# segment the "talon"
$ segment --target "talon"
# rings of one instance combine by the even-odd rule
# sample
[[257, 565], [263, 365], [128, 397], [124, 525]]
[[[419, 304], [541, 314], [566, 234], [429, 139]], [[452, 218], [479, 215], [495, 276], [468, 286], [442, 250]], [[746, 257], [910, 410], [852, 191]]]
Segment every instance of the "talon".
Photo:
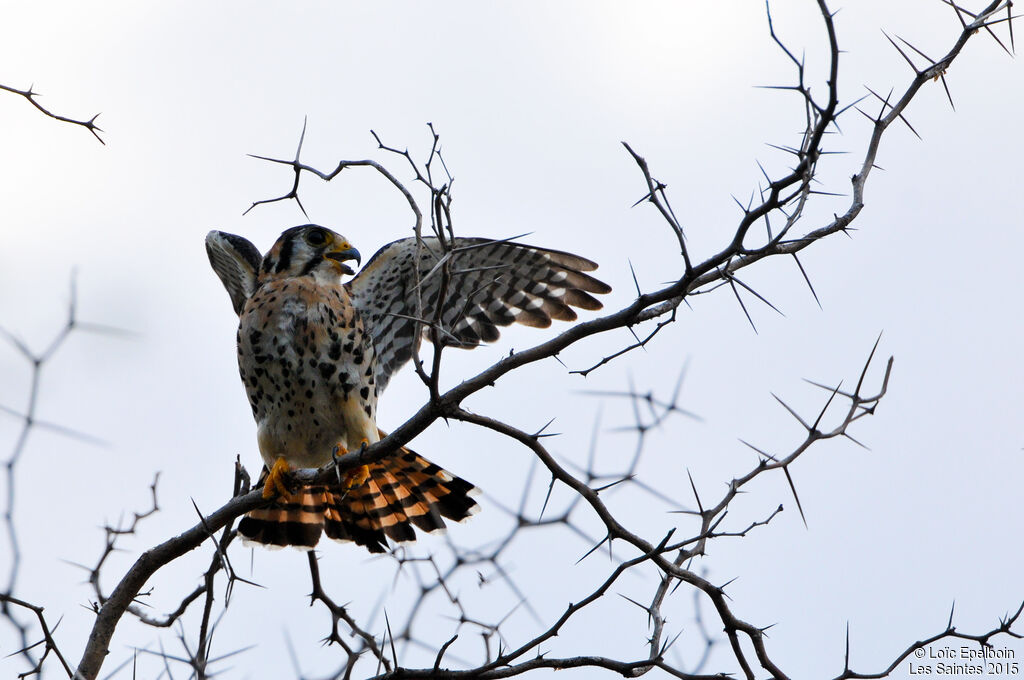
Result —
[[332, 461], [334, 466], [334, 470], [338, 483], [341, 484], [342, 480], [341, 473], [338, 467], [338, 461], [340, 457], [348, 453], [347, 448], [338, 443], [332, 450]]
[[278, 457], [270, 470], [266, 479], [262, 495], [264, 499], [270, 499], [276, 494], [288, 499], [291, 495], [284, 481], [283, 477], [291, 470], [283, 457]]
[[350, 489], [362, 485], [370, 476], [368, 465], [362, 465], [347, 472], [345, 476], [344, 485], [346, 489]]

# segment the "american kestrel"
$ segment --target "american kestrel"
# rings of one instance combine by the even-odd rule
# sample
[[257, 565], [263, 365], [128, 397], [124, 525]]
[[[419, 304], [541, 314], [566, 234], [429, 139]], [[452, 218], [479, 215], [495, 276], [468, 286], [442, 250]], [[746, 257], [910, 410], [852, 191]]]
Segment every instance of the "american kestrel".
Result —
[[590, 293], [607, 294], [611, 287], [583, 272], [596, 270], [597, 264], [569, 253], [480, 238], [456, 238], [446, 251], [437, 238], [401, 239], [381, 248], [355, 278], [342, 285], [341, 276], [355, 274], [346, 262], [361, 262], [359, 253], [343, 236], [315, 224], [288, 228], [264, 257], [246, 238], [218, 231], [208, 233], [205, 244], [213, 269], [221, 279], [240, 318], [237, 340], [239, 369], [257, 425], [258, 446], [265, 465], [260, 480], [270, 505], [250, 512], [238, 525], [244, 539], [265, 545], [313, 548], [324, 531], [330, 539], [353, 541], [375, 553], [386, 550], [386, 537], [396, 541], [415, 541], [414, 525], [428, 532], [444, 528], [442, 516], [460, 522], [479, 509], [471, 496], [474, 486], [405, 448], [392, 456], [350, 472], [336, 483], [294, 486], [287, 473], [290, 469], [323, 467], [336, 456], [383, 438], [375, 420], [377, 399], [394, 373], [409, 360], [433, 320], [440, 318], [440, 341], [447, 346], [467, 348], [498, 339], [498, 327], [517, 323], [546, 328], [553, 320], [575, 320], [574, 307], [595, 311], [603, 306]]

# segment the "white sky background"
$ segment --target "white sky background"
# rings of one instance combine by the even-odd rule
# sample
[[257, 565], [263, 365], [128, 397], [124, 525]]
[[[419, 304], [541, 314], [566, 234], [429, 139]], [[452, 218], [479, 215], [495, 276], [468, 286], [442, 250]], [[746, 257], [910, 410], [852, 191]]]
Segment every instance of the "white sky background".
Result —
[[[770, 43], [760, 3], [710, 3], [388, 4], [175, 3], [9, 4], [0, 23], [0, 82], [20, 88], [34, 82], [54, 111], [78, 117], [100, 112], [106, 147], [83, 130], [44, 118], [19, 97], [0, 95], [0, 324], [39, 350], [63, 322], [71, 270], [77, 269], [81, 319], [132, 330], [133, 340], [77, 334], [45, 369], [39, 416], [108, 441], [102, 448], [36, 430], [18, 470], [18, 514], [24, 560], [19, 595], [45, 606], [66, 656], [77, 662], [92, 618], [82, 572], [64, 561], [92, 563], [102, 546], [101, 524], [145, 508], [153, 475], [159, 471], [161, 511], [105, 570], [108, 588], [139, 552], [196, 523], [192, 502], [209, 512], [227, 500], [236, 453], [256, 473], [255, 430], [234, 363], [234, 315], [202, 247], [210, 227], [243, 234], [265, 251], [284, 228], [311, 220], [343, 232], [368, 257], [382, 244], [409, 234], [411, 217], [401, 197], [372, 171], [349, 170], [328, 186], [304, 179], [305, 218], [293, 202], [242, 210], [291, 188], [291, 171], [249, 158], [248, 153], [290, 158], [307, 115], [304, 161], [326, 169], [341, 159], [375, 157], [410, 181], [403, 159], [377, 154], [369, 129], [423, 157], [433, 121], [455, 178], [455, 228], [464, 235], [503, 237], [532, 231], [525, 241], [579, 253], [600, 262], [610, 311], [632, 300], [631, 260], [647, 290], [677, 275], [678, 255], [672, 235], [649, 206], [630, 207], [644, 192], [641, 175], [618, 142], [628, 140], [665, 183], [697, 258], [721, 249], [740, 218], [731, 194], [745, 201], [761, 176], [754, 159], [779, 172], [789, 160], [764, 143], [795, 144], [804, 122], [796, 95], [752, 86], [792, 83], [793, 69]], [[640, 478], [692, 508], [687, 469], [707, 500], [757, 461], [737, 438], [783, 454], [802, 434], [770, 392], [811, 416], [827, 395], [800, 380], [853, 384], [878, 333], [884, 332], [869, 384], [875, 385], [886, 357], [896, 356], [892, 382], [877, 414], [851, 431], [871, 452], [844, 441], [816, 446], [792, 469], [809, 522], [805, 530], [781, 475], [766, 475], [735, 503], [727, 523], [735, 531], [785, 505], [785, 513], [743, 540], [719, 539], [698, 567], [729, 587], [735, 614], [770, 629], [772, 658], [798, 676], [825, 677], [841, 673], [847, 621], [855, 670], [877, 673], [912, 641], [941, 630], [954, 600], [960, 630], [987, 631], [1023, 598], [1019, 487], [1024, 474], [1019, 253], [1024, 247], [1019, 211], [1023, 73], [991, 39], [980, 35], [947, 75], [958, 110], [952, 113], [939, 84], [929, 85], [908, 113], [923, 142], [898, 125], [884, 141], [852, 239], [834, 235], [801, 256], [824, 307], [819, 310], [792, 261], [761, 262], [740, 275], [786, 314], [784, 318], [748, 297], [756, 335], [727, 289], [697, 299], [648, 347], [581, 380], [552, 360], [512, 374], [466, 405], [530, 430], [555, 417], [553, 451], [583, 463], [596, 414], [605, 430], [633, 422], [628, 402], [587, 397], [578, 390], [651, 389], [667, 398], [686, 364], [683, 404], [704, 421], [678, 420], [651, 436]], [[252, 576], [268, 590], [239, 587], [214, 643], [214, 654], [260, 645], [220, 666], [229, 678], [293, 676], [283, 637], [286, 630], [309, 673], [324, 673], [341, 663], [337, 648], [320, 648], [329, 616], [307, 606], [308, 578], [303, 554], [258, 551]], [[901, 35], [935, 57], [952, 45], [960, 23], [940, 2], [861, 2], [844, 5], [838, 16], [843, 101], [905, 85], [911, 73], [878, 29]], [[526, 536], [506, 565], [546, 625], [609, 573], [607, 554], [573, 564], [590, 547], [566, 531]], [[528, 453], [483, 431], [437, 425], [412, 443], [417, 450], [515, 506], [529, 465]], [[351, 546], [326, 544], [321, 565], [329, 592], [365, 620], [386, 592], [389, 612], [408, 606], [407, 580], [390, 594], [394, 566]], [[614, 595], [545, 648], [556, 654], [644, 655], [644, 614]], [[774, 8], [777, 30], [796, 53], [806, 50], [814, 91], [823, 94], [824, 36], [814, 3], [786, 1]], [[854, 152], [822, 159], [822, 190], [846, 193], [867, 136], [867, 121], [853, 111], [826, 148]], [[627, 491], [608, 497], [627, 525], [656, 543], [673, 522], [686, 532], [694, 525], [650, 497]], [[446, 356], [448, 385], [556, 331], [507, 330], [496, 347]], [[171, 607], [194, 586], [209, 557], [209, 546], [155, 580], [154, 606]], [[424, 389], [408, 369], [382, 398], [381, 426], [392, 430], [424, 402]], [[28, 392], [29, 368], [13, 349], [0, 347], [0, 404], [21, 408]], [[700, 649], [689, 595], [680, 591], [667, 611], [684, 667]], [[482, 516], [449, 532], [456, 542], [475, 545], [504, 532], [508, 518], [487, 498]], [[461, 592], [482, 618], [497, 620], [517, 602], [500, 583], [481, 589], [467, 580]], [[158, 648], [155, 630], [128, 625], [114, 638], [107, 673], [139, 647]], [[632, 340], [626, 332], [585, 342], [561, 358], [580, 369]], [[604, 431], [598, 461], [606, 471], [622, 467], [633, 449], [630, 436]], [[23, 671], [10, 628], [0, 625], [0, 677]], [[808, 230], [849, 205], [847, 197], [820, 197], [805, 218]], [[648, 600], [655, 585], [649, 571], [613, 591]], [[447, 640], [456, 624], [435, 614], [421, 625], [425, 637]], [[0, 456], [10, 450], [20, 423], [0, 413]], [[480, 643], [468, 627], [452, 652], [476, 659]], [[522, 636], [538, 627], [522, 609], [509, 619], [509, 633]], [[705, 671], [736, 670], [723, 643]], [[248, 576], [249, 550], [234, 546], [233, 559]], [[538, 511], [546, 480], [538, 479], [530, 507]], [[426, 538], [419, 550], [440, 549], [441, 539]]]

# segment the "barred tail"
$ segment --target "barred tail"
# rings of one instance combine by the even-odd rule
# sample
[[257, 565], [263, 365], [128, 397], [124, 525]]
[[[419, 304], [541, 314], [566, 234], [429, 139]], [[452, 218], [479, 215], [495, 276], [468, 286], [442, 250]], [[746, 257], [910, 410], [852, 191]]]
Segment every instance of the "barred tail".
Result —
[[[386, 552], [386, 537], [397, 542], [415, 541], [414, 526], [428, 533], [444, 529], [444, 518], [462, 522], [480, 510], [473, 498], [475, 487], [404, 447], [398, 453], [368, 466], [369, 476], [362, 484], [348, 489], [336, 482], [303, 486], [288, 499], [278, 498], [268, 507], [251, 511], [240, 522], [239, 531], [245, 543], [256, 543], [271, 547], [294, 546], [301, 549], [312, 549], [318, 542], [322, 530], [329, 538], [340, 541], [352, 541], [375, 553]], [[260, 479], [261, 485], [268, 473], [265, 467]]]

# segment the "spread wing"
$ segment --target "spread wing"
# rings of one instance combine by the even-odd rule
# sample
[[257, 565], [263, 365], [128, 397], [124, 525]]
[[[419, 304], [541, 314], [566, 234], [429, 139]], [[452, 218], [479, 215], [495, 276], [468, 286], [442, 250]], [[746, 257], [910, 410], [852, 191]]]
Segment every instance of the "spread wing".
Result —
[[212, 268], [221, 280], [229, 295], [236, 314], [240, 314], [245, 302], [254, 292], [256, 285], [256, 277], [263, 257], [256, 247], [248, 240], [236, 235], [214, 230], [209, 232], [206, 237], [206, 248]]
[[467, 348], [499, 338], [498, 326], [507, 326], [515, 322], [536, 327], [549, 327], [552, 319], [570, 321], [577, 318], [572, 306], [593, 311], [603, 306], [591, 295], [610, 292], [610, 286], [584, 273], [598, 268], [594, 262], [568, 253], [504, 241], [475, 238], [457, 238], [447, 253], [436, 237], [422, 239], [418, 257], [416, 238], [406, 238], [384, 246], [346, 286], [374, 343], [377, 360], [376, 387], [380, 394], [393, 373], [410, 359], [421, 335], [429, 335], [429, 323], [434, 321], [440, 308], [441, 341], [446, 345]]

